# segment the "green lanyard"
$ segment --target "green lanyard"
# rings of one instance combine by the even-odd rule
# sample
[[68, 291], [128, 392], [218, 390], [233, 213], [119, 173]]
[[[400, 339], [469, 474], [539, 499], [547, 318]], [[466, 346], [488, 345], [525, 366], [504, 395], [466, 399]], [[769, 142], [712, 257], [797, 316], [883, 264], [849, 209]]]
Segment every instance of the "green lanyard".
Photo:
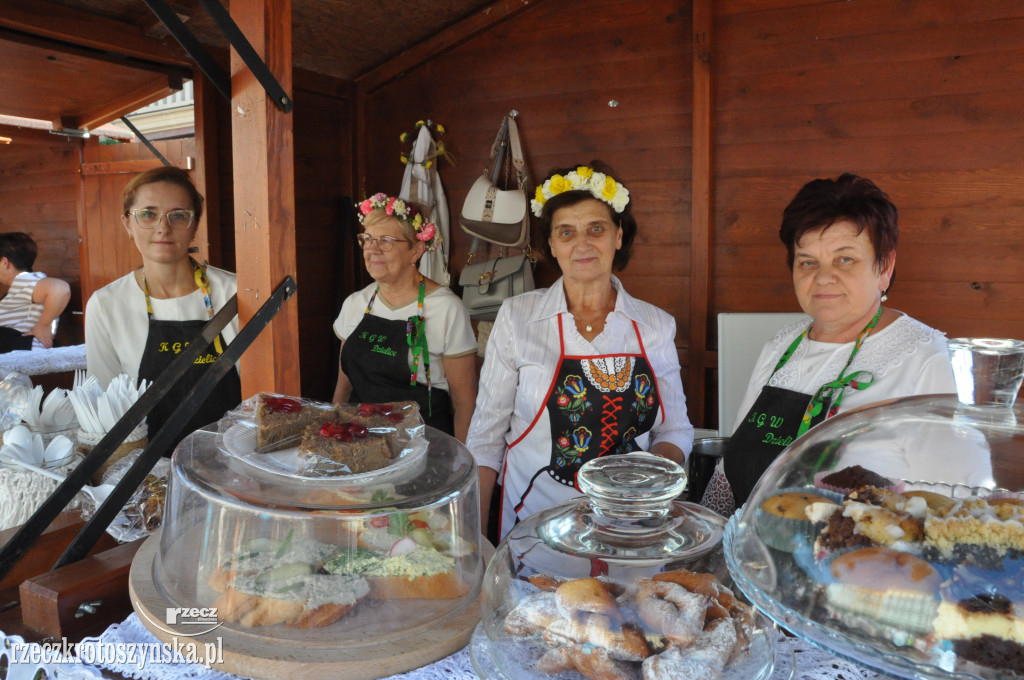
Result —
[[[863, 390], [871, 385], [874, 377], [871, 372], [864, 370], [854, 372], [848, 375], [846, 373], [864, 341], [878, 321], [882, 313], [882, 307], [880, 306], [872, 319], [864, 328], [859, 335], [848, 359], [838, 378], [821, 386], [812, 397], [804, 414], [797, 435], [797, 439], [810, 429], [812, 420], [820, 414], [825, 400], [834, 399], [825, 418], [833, 417], [838, 411], [847, 385], [857, 390]], [[793, 341], [781, 357], [774, 370], [773, 374], [787, 363], [804, 337], [808, 334], [810, 326]]]
[[[411, 371], [410, 386], [416, 385], [419, 364], [422, 356], [424, 365], [426, 384], [428, 391], [428, 415], [432, 415], [432, 405], [430, 401], [431, 384], [429, 351], [425, 329], [424, 307], [425, 291], [425, 275], [419, 274], [419, 281], [417, 315], [407, 319], [407, 343], [410, 348], [413, 360]], [[378, 284], [368, 303], [364, 313], [369, 314], [380, 288]]]

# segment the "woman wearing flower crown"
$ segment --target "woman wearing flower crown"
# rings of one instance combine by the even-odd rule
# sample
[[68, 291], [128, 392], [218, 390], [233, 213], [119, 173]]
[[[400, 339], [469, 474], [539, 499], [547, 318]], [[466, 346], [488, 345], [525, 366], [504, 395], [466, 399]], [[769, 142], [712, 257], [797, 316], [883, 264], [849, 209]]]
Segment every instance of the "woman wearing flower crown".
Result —
[[599, 456], [646, 450], [681, 462], [692, 447], [693, 429], [688, 420], [675, 341], [676, 322], [666, 312], [630, 296], [612, 272], [626, 267], [637, 228], [628, 191], [601, 162], [556, 172], [538, 187], [532, 208], [540, 223], [547, 249], [563, 273], [554, 286], [506, 299], [494, 321], [480, 380], [480, 391], [467, 445], [479, 464], [483, 518], [486, 526], [492, 492], [499, 469], [502, 492], [499, 535], [504, 536], [519, 520], [554, 503], [579, 495], [575, 477], [581, 465]]
[[464, 441], [476, 399], [476, 342], [467, 313], [460, 299], [448, 288], [421, 275], [416, 267], [423, 254], [440, 246], [440, 235], [435, 225], [427, 221], [418, 207], [380, 192], [356, 205], [363, 230], [357, 237], [372, 284], [346, 298], [333, 329], [342, 342], [339, 373], [334, 402], [381, 403], [408, 400], [417, 401], [425, 422]]

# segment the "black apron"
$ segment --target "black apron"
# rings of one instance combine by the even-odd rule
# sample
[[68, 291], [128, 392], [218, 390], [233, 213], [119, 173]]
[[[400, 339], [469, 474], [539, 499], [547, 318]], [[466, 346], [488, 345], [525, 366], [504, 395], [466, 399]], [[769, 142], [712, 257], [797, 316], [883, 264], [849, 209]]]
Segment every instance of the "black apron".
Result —
[[[205, 320], [174, 321], [155, 319], [149, 312], [149, 330], [138, 372], [139, 378], [155, 382], [166, 368], [190, 343], [206, 324]], [[147, 417], [148, 430], [150, 439], [158, 431], [203, 375], [223, 351], [226, 344], [219, 334], [172, 389], [160, 400]], [[234, 367], [218, 382], [213, 391], [175, 439], [170, 451], [186, 436], [196, 430], [220, 419], [226, 411], [237, 406], [241, 400], [241, 386], [238, 371]], [[211, 310], [208, 293], [205, 301]]]
[[[847, 372], [864, 341], [880, 319], [883, 309], [880, 305], [875, 315], [860, 333], [844, 367], [837, 378], [821, 386], [813, 395], [782, 388], [765, 385], [741, 424], [729, 439], [724, 454], [724, 469], [733, 493], [736, 508], [745, 503], [758, 480], [767, 468], [785, 448], [811, 428], [837, 413], [846, 387], [862, 390], [870, 386], [874, 376], [868, 371]], [[810, 329], [808, 328], [792, 342], [776, 365], [773, 375], [786, 364]]]
[[407, 337], [407, 321], [385, 319], [367, 313], [344, 342], [340, 357], [340, 366], [352, 385], [351, 403], [389, 403], [399, 401], [416, 401], [425, 423], [453, 436], [454, 425], [451, 401], [448, 391], [438, 388], [428, 390], [427, 386], [418, 382], [410, 386], [409, 347]]
[[[744, 503], [762, 474], [781, 452], [795, 440], [805, 412], [813, 395], [765, 384], [746, 417], [727, 442], [724, 454], [724, 468], [738, 508]], [[826, 419], [828, 409], [822, 409], [821, 413], [812, 419], [811, 427]]]

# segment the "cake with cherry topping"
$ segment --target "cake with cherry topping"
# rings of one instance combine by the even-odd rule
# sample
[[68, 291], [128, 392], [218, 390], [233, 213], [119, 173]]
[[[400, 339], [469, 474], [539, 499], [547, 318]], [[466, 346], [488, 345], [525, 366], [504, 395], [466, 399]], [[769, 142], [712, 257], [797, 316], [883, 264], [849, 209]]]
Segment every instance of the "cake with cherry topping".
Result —
[[364, 403], [339, 405], [339, 420], [354, 422], [378, 433], [391, 432], [398, 430], [411, 430], [423, 425], [417, 404], [413, 401], [402, 401], [390, 403], [376, 404]]
[[337, 417], [337, 407], [329, 404], [314, 403], [290, 397], [261, 394], [258, 399], [255, 421], [257, 428], [257, 448], [261, 448], [293, 436], [301, 435], [307, 426], [314, 424], [320, 425]]
[[317, 476], [329, 476], [367, 472], [383, 468], [390, 460], [391, 456], [386, 437], [372, 432], [365, 426], [355, 422], [346, 422], [334, 420], [319, 425], [315, 424], [307, 426], [303, 434], [299, 450], [307, 457], [308, 473]]

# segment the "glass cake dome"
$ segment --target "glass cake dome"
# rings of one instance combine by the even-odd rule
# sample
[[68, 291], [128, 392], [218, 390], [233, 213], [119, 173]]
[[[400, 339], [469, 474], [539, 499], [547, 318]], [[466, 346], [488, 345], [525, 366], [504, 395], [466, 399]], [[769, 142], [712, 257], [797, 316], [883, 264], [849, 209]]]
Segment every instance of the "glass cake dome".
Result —
[[211, 615], [224, 631], [254, 643], [285, 644], [308, 651], [328, 650], [343, 659], [345, 650], [374, 645], [394, 651], [406, 649], [409, 636], [419, 636], [469, 613], [479, 594], [483, 570], [480, 535], [478, 477], [473, 458], [459, 441], [420, 423], [388, 466], [365, 473], [330, 476], [300, 473], [289, 461], [298, 446], [265, 453], [253, 449], [256, 439], [232, 438], [245, 417], [233, 417], [193, 433], [179, 444], [172, 459], [163, 527], [152, 569], [153, 583], [168, 607]]
[[773, 670], [776, 634], [772, 623], [732, 595], [720, 545], [725, 519], [700, 505], [676, 500], [686, 484], [685, 473], [678, 464], [646, 452], [600, 457], [583, 465], [576, 479], [585, 496], [557, 504], [520, 521], [500, 543], [485, 572], [481, 622], [474, 633], [469, 653], [478, 676], [493, 679], [634, 677], [675, 678], [687, 668], [734, 680], [767, 678]]
[[883, 402], [843, 413], [810, 430], [782, 453], [762, 476], [746, 504], [729, 520], [724, 539], [727, 566], [738, 588], [777, 623], [818, 646], [891, 674], [911, 678], [1024, 678], [1024, 480], [1024, 408], [1013, 403], [1021, 383], [1024, 342], [987, 339], [949, 340], [959, 394], [920, 396]]

